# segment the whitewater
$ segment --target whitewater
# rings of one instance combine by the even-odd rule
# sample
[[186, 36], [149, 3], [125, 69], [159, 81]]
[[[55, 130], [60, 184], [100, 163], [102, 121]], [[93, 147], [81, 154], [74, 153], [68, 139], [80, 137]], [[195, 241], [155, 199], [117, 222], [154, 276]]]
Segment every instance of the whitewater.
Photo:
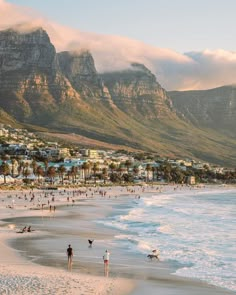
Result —
[[175, 275], [193, 278], [202, 280], [214, 285], [236, 291], [236, 189], [224, 187], [211, 187], [198, 189], [190, 188], [170, 188], [170, 187], [153, 194], [142, 194], [140, 199], [136, 198], [124, 206], [116, 210], [116, 214], [98, 222], [107, 226], [119, 229], [120, 234], [116, 235], [116, 239], [129, 253], [145, 254], [149, 253], [154, 249], [158, 249], [161, 261], [166, 261], [176, 266]]

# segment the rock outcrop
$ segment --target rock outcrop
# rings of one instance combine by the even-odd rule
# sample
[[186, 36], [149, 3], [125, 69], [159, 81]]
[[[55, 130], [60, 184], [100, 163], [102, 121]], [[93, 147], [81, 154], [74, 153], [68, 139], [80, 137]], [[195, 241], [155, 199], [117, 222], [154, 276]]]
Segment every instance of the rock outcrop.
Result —
[[49, 124], [53, 117], [62, 115], [63, 111], [63, 106], [67, 111], [70, 109], [77, 113], [75, 108], [80, 108], [79, 113], [83, 112], [84, 107], [89, 114], [89, 105], [94, 105], [94, 99], [109, 106], [113, 110], [117, 108], [133, 117], [140, 116], [149, 119], [159, 118], [171, 115], [171, 102], [167, 96], [165, 91], [156, 80], [156, 78], [145, 66], [140, 64], [132, 64], [130, 68], [121, 72], [108, 73], [101, 75], [97, 73], [92, 55], [88, 51], [74, 52], [65, 52], [57, 53], [46, 32], [42, 28], [30, 33], [20, 33], [10, 30], [0, 32], [0, 106], [20, 121], [32, 123]]
[[144, 65], [136, 63], [132, 63], [129, 69], [117, 72], [106, 73], [102, 75], [103, 80], [109, 91], [113, 101], [122, 111], [128, 112], [132, 116], [143, 116], [144, 118], [151, 119], [159, 118], [169, 116], [171, 116], [171, 102], [164, 89], [160, 85], [157, 81], [155, 76]]
[[55, 48], [51, 43], [47, 34], [42, 28], [30, 33], [21, 34], [11, 30], [0, 32], [0, 103], [1, 107], [13, 116], [20, 121], [35, 123], [44, 121], [44, 123], [48, 122], [52, 114], [58, 109], [59, 103], [68, 98], [77, 98], [78, 94], [74, 91], [69, 82], [58, 70], [58, 66]]
[[76, 91], [78, 91], [82, 97], [87, 98], [110, 98], [109, 90], [105, 87], [101, 77], [99, 75], [96, 70], [93, 57], [88, 51], [76, 52], [70, 52], [66, 51], [57, 54], [60, 70], [62, 74], [66, 76], [66, 77], [71, 83]]
[[236, 127], [236, 86], [232, 85], [233, 86], [225, 86], [213, 89], [208, 90], [196, 91], [178, 91], [168, 92], [171, 98], [174, 106], [181, 116], [191, 122], [196, 126], [203, 128], [210, 128], [216, 131], [224, 134], [228, 134], [236, 138], [235, 125]]

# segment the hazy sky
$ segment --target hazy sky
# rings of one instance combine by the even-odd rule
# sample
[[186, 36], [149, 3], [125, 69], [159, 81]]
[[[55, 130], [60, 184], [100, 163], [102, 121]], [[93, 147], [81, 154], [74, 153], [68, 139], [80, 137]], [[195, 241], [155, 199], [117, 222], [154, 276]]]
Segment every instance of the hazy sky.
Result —
[[236, 45], [235, 31], [236, 25], [236, 0], [8, 0], [7, 2], [34, 8], [53, 21], [84, 31], [104, 34], [119, 35], [139, 40], [151, 45], [164, 48], [169, 48], [179, 52], [195, 51], [207, 49], [222, 49], [236, 51]]
[[236, 40], [234, 32], [236, 27], [236, 0], [89, 0], [0, 0], [0, 31], [12, 27], [21, 32], [29, 32], [41, 26], [45, 29], [58, 52], [65, 50], [74, 51], [89, 50], [93, 55], [97, 72], [103, 72], [127, 69], [132, 62], [139, 62], [149, 68], [156, 76], [161, 85], [168, 90], [207, 89], [230, 84], [236, 84]]

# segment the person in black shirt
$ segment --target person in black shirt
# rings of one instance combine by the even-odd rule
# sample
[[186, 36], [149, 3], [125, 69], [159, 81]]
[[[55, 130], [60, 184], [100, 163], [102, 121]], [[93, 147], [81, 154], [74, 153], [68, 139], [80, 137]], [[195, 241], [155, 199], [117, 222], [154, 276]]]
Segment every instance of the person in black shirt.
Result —
[[68, 263], [68, 268], [71, 269], [72, 265], [73, 250], [71, 247], [71, 245], [69, 245], [67, 249]]

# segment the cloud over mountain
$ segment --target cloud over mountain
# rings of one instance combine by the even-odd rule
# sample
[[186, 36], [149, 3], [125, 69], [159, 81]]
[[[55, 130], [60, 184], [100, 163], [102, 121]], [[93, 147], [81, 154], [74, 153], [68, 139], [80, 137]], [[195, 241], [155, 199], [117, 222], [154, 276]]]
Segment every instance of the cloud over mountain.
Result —
[[236, 83], [235, 77], [236, 69], [236, 52], [231, 52], [220, 49], [215, 51], [207, 50], [200, 52], [189, 52], [182, 54], [169, 49], [158, 48], [151, 46], [139, 41], [119, 36], [107, 35], [101, 35], [88, 32], [84, 32], [61, 25], [46, 19], [36, 12], [26, 7], [10, 4], [4, 0], [0, 0], [0, 9], [1, 13], [0, 22], [0, 29], [5, 29], [14, 26], [17, 30], [28, 31], [32, 30], [36, 27], [42, 26], [48, 33], [53, 43], [58, 51], [67, 50], [76, 50], [86, 49], [90, 50], [94, 57], [98, 71], [104, 72], [122, 69], [129, 67], [130, 63], [135, 62], [143, 63], [155, 73], [159, 81], [167, 90], [202, 89], [211, 88], [227, 84], [232, 84]]

